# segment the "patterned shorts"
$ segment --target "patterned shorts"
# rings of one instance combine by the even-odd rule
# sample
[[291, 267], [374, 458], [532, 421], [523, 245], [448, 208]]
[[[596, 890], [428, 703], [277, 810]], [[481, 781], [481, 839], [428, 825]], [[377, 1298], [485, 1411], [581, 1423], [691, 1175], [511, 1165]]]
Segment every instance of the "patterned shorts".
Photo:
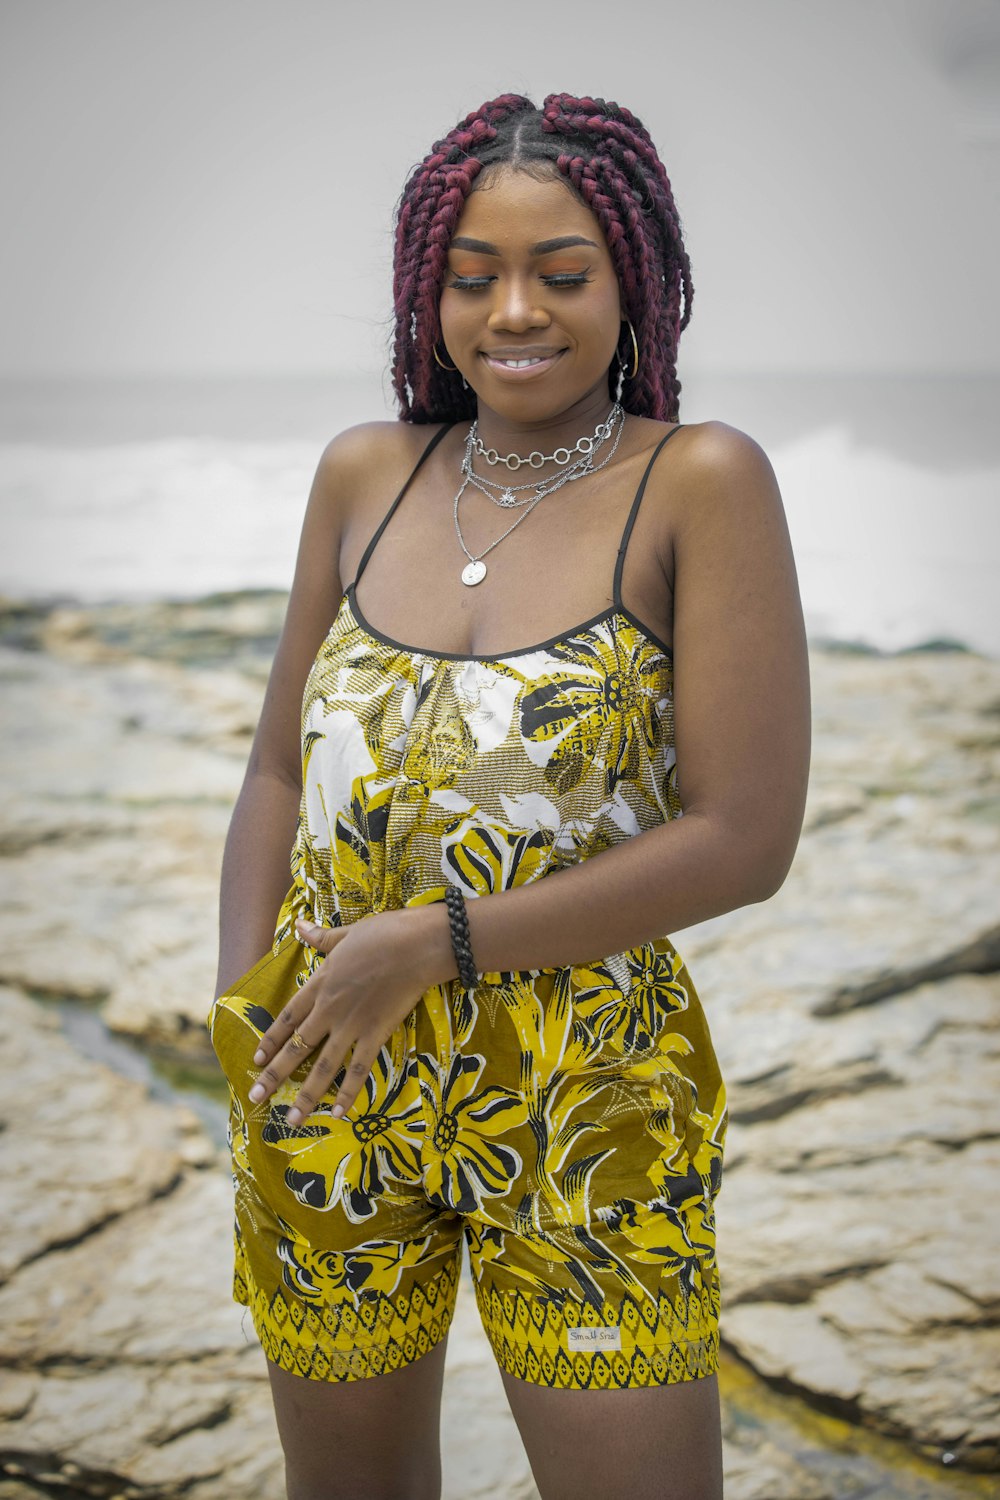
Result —
[[249, 1103], [258, 1038], [309, 973], [310, 957], [294, 937], [286, 937], [213, 1005], [208, 1026], [231, 1092], [230, 1128], [236, 1207], [234, 1298], [249, 1307], [265, 1353], [279, 1367], [316, 1380], [354, 1380], [401, 1368], [427, 1352], [448, 1332], [465, 1238], [483, 1324], [501, 1369], [526, 1381], [558, 1388], [633, 1388], [705, 1377], [717, 1369], [719, 1297], [712, 1204], [720, 1183], [726, 1119], [725, 1093], [701, 1005], [677, 953], [664, 939], [590, 965], [497, 975], [468, 992], [457, 981], [431, 989], [383, 1048], [358, 1100], [344, 1118], [330, 1118], [339, 1078], [300, 1128], [289, 1128], [286, 1116], [311, 1059], [260, 1106]]

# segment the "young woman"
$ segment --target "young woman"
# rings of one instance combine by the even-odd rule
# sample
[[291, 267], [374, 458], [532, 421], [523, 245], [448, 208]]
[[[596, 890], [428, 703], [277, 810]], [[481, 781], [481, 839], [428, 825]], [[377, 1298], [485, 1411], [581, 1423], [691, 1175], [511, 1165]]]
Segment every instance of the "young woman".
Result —
[[774, 893], [784, 880], [798, 840], [806, 788], [809, 714], [805, 638], [780, 498], [767, 458], [749, 437], [719, 422], [679, 425], [676, 349], [691, 308], [691, 276], [668, 178], [643, 125], [618, 105], [555, 94], [539, 109], [517, 95], [488, 102], [435, 146], [407, 182], [396, 223], [394, 376], [402, 420], [350, 429], [326, 448], [310, 497], [288, 614], [224, 861], [219, 995], [209, 1021], [231, 1089], [236, 1216], [235, 1298], [250, 1308], [268, 1360], [291, 1500], [439, 1495], [439, 1392], [464, 1238], [478, 1303], [543, 1500], [616, 1496], [704, 1500], [722, 1494], [717, 1369], [719, 1296], [712, 1209], [721, 1174], [726, 1100], [702, 1006], [667, 934]]

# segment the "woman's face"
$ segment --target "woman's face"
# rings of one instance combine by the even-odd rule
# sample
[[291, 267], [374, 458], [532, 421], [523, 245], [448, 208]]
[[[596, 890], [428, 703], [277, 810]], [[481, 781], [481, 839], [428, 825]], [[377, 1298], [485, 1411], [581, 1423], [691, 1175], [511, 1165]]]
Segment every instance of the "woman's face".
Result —
[[622, 317], [619, 285], [598, 220], [557, 175], [540, 180], [524, 172], [493, 168], [467, 199], [452, 240], [439, 304], [445, 358], [457, 367], [477, 395], [480, 419], [488, 409], [506, 422], [536, 426], [564, 417], [605, 416], [609, 405], [607, 374], [618, 341]]

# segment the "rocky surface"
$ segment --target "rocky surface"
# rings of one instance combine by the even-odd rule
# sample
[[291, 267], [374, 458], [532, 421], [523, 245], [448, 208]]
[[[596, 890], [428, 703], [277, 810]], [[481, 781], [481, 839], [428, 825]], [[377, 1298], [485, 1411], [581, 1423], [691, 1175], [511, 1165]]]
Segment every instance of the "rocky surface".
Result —
[[816, 742], [806, 829], [792, 873], [777, 898], [677, 936], [717, 1022], [714, 1033], [733, 1102], [725, 1187], [719, 1202], [727, 1344], [766, 1377], [872, 1426], [973, 1469], [1000, 1469], [998, 1205], [1000, 1050], [1000, 667], [974, 657], [928, 653], [888, 659], [817, 654], [813, 660]]
[[[1000, 868], [1000, 665], [965, 655], [927, 653], [888, 658], [816, 652], [813, 660], [816, 745], [806, 832], [791, 877], [775, 899], [677, 936], [710, 1015], [733, 1102], [726, 1179], [719, 1203], [726, 1348], [726, 1468], [729, 1500], [815, 1500], [852, 1495], [985, 1495], [1000, 1464], [997, 1203], [1000, 980], [997, 975]], [[159, 1055], [194, 1063], [210, 1059], [203, 1023], [212, 984], [218, 861], [230, 806], [238, 787], [282, 601], [263, 597], [101, 610], [10, 610], [0, 660], [4, 723], [0, 830], [2, 1029], [9, 1057], [0, 1109], [0, 1200], [5, 1228], [0, 1255], [0, 1500], [27, 1495], [273, 1497], [281, 1493], [281, 1467], [261, 1355], [229, 1296], [230, 1188], [225, 1160], [182, 1104], [166, 1102], [72, 1046], [46, 996], [99, 1006], [106, 1025]], [[535, 1494], [466, 1286], [449, 1349], [445, 1420], [447, 1495], [515, 1500]], [[947, 1456], [940, 1478], [905, 1455]], [[757, 1370], [779, 1395], [768, 1399], [741, 1364]], [[866, 1431], [896, 1435], [869, 1452]], [[803, 1394], [822, 1417], [779, 1393]]]

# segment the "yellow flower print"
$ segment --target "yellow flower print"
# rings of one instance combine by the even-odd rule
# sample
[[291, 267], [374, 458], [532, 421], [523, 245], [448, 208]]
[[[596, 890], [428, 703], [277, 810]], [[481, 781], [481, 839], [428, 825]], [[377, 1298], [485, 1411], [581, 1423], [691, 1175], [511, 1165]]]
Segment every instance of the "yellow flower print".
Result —
[[262, 1133], [263, 1142], [286, 1153], [292, 1159], [284, 1174], [285, 1185], [300, 1204], [324, 1213], [341, 1205], [349, 1220], [358, 1224], [375, 1215], [388, 1180], [413, 1180], [418, 1174], [425, 1124], [418, 1093], [412, 1079], [412, 1062], [398, 1065], [389, 1046], [382, 1047], [358, 1101], [347, 1115], [335, 1120], [331, 1113], [339, 1077], [303, 1125], [291, 1129], [286, 1123], [287, 1105], [274, 1104]]
[[408, 739], [402, 762], [403, 774], [429, 791], [452, 786], [459, 775], [471, 766], [475, 753], [475, 740], [458, 711], [439, 721], [425, 726], [421, 723], [415, 725]]
[[417, 1058], [421, 1092], [435, 1122], [423, 1147], [424, 1187], [430, 1201], [466, 1214], [474, 1212], [486, 1197], [505, 1195], [522, 1170], [520, 1153], [491, 1139], [525, 1123], [527, 1108], [517, 1091], [493, 1085], [474, 1093], [486, 1061], [480, 1054], [454, 1054], [445, 1070], [434, 1055], [420, 1053]]
[[521, 1053], [521, 1085], [537, 1088], [579, 1073], [585, 1069], [591, 1060], [593, 1041], [586, 1028], [578, 1026], [570, 969], [560, 968], [535, 978], [529, 974], [514, 973], [500, 989], [501, 998], [516, 1033]]
[[625, 1060], [632, 1054], [644, 1054], [655, 1048], [659, 1034], [670, 1015], [688, 1008], [687, 990], [676, 978], [673, 956], [646, 944], [576, 971], [577, 988], [573, 1000], [574, 1008], [582, 1024], [589, 1028], [598, 1042], [608, 1045]]
[[646, 1205], [627, 1200], [620, 1200], [598, 1215], [613, 1231], [622, 1233], [633, 1246], [632, 1257], [637, 1261], [660, 1266], [665, 1273], [676, 1275], [683, 1291], [688, 1294], [696, 1290], [704, 1266], [714, 1261], [714, 1238], [708, 1231], [714, 1224], [706, 1210], [700, 1181], [693, 1172], [679, 1182], [673, 1201], [658, 1199]]
[[548, 863], [554, 835], [550, 830], [539, 828], [524, 831], [507, 827], [474, 809], [459, 820], [450, 823], [442, 839], [442, 864], [448, 878], [469, 895], [489, 894], [522, 885], [544, 873]]
[[343, 809], [334, 820], [332, 844], [332, 873], [336, 888], [339, 908], [350, 920], [386, 906], [387, 832], [396, 788], [394, 782], [386, 785], [367, 778], [357, 778], [352, 786], [350, 810]]
[[672, 1013], [685, 1010], [688, 1004], [687, 991], [675, 976], [679, 961], [675, 954], [659, 951], [649, 943], [627, 951], [626, 956], [630, 976], [629, 997], [642, 1029], [651, 1037], [658, 1035], [666, 1018]]
[[336, 1304], [339, 1299], [336, 1295], [346, 1289], [357, 1296], [376, 1291], [383, 1296], [390, 1296], [395, 1292], [404, 1268], [419, 1264], [430, 1243], [429, 1237], [416, 1241], [370, 1241], [347, 1253], [315, 1250], [282, 1221], [283, 1234], [278, 1241], [277, 1251], [285, 1284], [303, 1301], [314, 1302], [323, 1307]]
[[606, 1070], [588, 1066], [593, 1041], [588, 1032], [576, 1024], [571, 996], [570, 969], [555, 970], [551, 994], [542, 996], [537, 986], [516, 975], [503, 988], [503, 999], [518, 1037], [521, 1053], [520, 1083], [536, 1153], [534, 1174], [552, 1221], [565, 1224], [585, 1222], [589, 1215], [589, 1197], [594, 1173], [611, 1151], [599, 1137], [606, 1135], [606, 1127], [593, 1117], [592, 1103], [615, 1081]]
[[563, 791], [567, 790], [566, 775], [572, 770], [574, 784], [588, 774], [595, 764], [603, 764], [607, 792], [612, 795], [621, 778], [635, 778], [643, 761], [651, 758], [657, 742], [661, 713], [670, 700], [663, 680], [663, 658], [633, 627], [612, 630], [606, 621], [550, 649], [551, 658], [569, 663], [565, 670], [556, 669], [540, 679], [521, 700], [520, 725], [526, 750], [535, 744], [545, 751], [545, 775]]

